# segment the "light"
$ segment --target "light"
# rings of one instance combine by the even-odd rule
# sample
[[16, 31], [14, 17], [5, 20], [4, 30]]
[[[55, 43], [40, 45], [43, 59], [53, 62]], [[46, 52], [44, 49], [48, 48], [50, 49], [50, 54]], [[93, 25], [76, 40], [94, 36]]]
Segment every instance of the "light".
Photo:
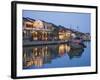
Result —
[[39, 20], [37, 20], [33, 23], [33, 27], [39, 29], [43, 28], [43, 22]]
[[64, 36], [65, 35], [59, 35], [59, 39], [63, 40]]

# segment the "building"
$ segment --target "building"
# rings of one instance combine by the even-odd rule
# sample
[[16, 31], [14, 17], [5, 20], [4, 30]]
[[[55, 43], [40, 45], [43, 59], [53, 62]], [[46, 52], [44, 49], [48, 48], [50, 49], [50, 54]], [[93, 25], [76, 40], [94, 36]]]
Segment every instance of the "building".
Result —
[[[54, 41], [59, 40], [64, 41], [72, 39], [70, 38], [75, 38], [76, 36], [80, 37], [84, 34], [83, 33], [76, 31], [71, 30], [73, 29], [69, 29], [60, 25], [58, 26], [55, 25], [55, 24], [43, 21], [44, 20], [37, 20], [29, 18], [23, 18], [23, 40], [34, 41]], [[82, 37], [87, 37], [85, 36], [84, 36]], [[88, 38], [88, 35], [87, 36]]]
[[52, 35], [54, 28], [53, 26], [52, 28], [53, 24], [49, 23], [39, 20], [30, 20], [30, 18], [26, 19], [28, 18], [23, 18], [23, 37], [24, 39], [35, 40], [52, 40], [53, 35]]

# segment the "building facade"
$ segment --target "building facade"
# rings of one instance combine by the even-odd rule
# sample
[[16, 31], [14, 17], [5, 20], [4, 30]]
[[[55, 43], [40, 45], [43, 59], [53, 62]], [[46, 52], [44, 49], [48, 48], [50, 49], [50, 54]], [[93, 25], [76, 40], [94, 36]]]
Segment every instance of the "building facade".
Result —
[[35, 41], [49, 41], [50, 40], [51, 41], [60, 40], [64, 41], [69, 40], [73, 37], [76, 37], [76, 34], [69, 29], [66, 28], [62, 26], [56, 26], [55, 24], [47, 22], [41, 20], [37, 20], [29, 18], [23, 18], [23, 38], [24, 40]]

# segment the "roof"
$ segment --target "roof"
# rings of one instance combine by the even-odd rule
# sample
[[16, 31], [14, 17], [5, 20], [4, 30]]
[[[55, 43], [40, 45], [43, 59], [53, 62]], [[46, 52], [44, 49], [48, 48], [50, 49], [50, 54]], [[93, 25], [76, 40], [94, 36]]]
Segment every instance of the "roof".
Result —
[[[74, 29], [67, 28], [61, 25], [58, 26], [52, 23], [41, 20], [41, 21], [45, 23], [50, 24], [54, 27], [56, 28], [54, 29], [63, 29], [65, 32], [67, 30], [73, 32], [73, 33], [77, 33], [84, 34], [84, 33], [78, 31], [72, 30]], [[23, 17], [23, 20], [25, 21], [29, 21], [32, 22], [37, 20], [27, 17]]]

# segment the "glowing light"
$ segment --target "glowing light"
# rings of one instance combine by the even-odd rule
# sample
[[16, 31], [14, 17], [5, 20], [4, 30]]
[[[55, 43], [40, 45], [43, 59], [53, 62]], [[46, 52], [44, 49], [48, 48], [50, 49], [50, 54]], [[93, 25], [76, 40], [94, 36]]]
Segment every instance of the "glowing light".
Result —
[[36, 20], [33, 25], [34, 28], [43, 28], [43, 22], [39, 20]]
[[59, 48], [59, 53], [60, 55], [64, 54], [65, 50], [65, 46], [64, 45], [60, 45]]

